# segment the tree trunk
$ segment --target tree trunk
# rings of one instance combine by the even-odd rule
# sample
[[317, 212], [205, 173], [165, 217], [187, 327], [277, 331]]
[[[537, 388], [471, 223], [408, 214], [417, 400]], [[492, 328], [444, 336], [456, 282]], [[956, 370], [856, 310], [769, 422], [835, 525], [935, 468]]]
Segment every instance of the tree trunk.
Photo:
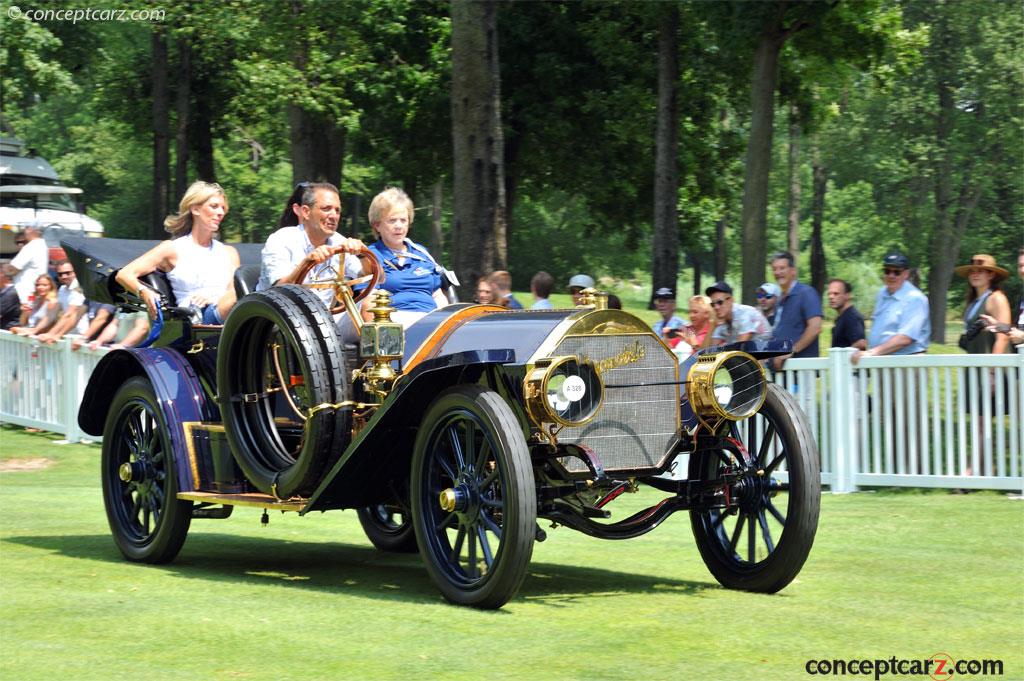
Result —
[[980, 189], [971, 183], [973, 159], [961, 164], [961, 185], [956, 201], [953, 200], [954, 166], [952, 134], [957, 113], [955, 95], [959, 85], [954, 81], [956, 71], [954, 51], [946, 14], [940, 12], [933, 26], [933, 57], [937, 83], [938, 107], [936, 118], [935, 145], [937, 149], [934, 173], [934, 193], [936, 208], [936, 224], [933, 230], [930, 252], [928, 286], [931, 329], [931, 341], [945, 343], [947, 295], [954, 265], [958, 261], [961, 241], [967, 225], [981, 195]]
[[679, 268], [679, 231], [677, 205], [678, 190], [677, 143], [678, 117], [677, 101], [679, 8], [675, 3], [665, 5], [659, 31], [658, 90], [654, 195], [654, 217], [651, 309], [653, 309], [653, 292], [662, 287], [676, 288]]
[[815, 144], [813, 149], [812, 174], [813, 179], [811, 257], [811, 284], [820, 296], [826, 288], [828, 278], [826, 260], [822, 240], [822, 230], [827, 184], [827, 170], [822, 162], [819, 145]]
[[190, 115], [190, 87], [192, 78], [191, 51], [190, 37], [180, 36], [178, 40], [178, 50], [179, 56], [176, 104], [177, 125], [175, 169], [175, 195], [179, 197], [183, 195], [188, 185], [189, 139], [188, 135]]
[[337, 127], [322, 114], [307, 111], [295, 105], [289, 105], [288, 109], [293, 173], [293, 184], [303, 181], [325, 181], [340, 187], [346, 136], [346, 129]]
[[209, 77], [205, 77], [204, 69], [197, 73], [193, 70], [192, 90], [194, 105], [193, 115], [190, 117], [192, 150], [197, 179], [212, 183], [216, 181], [213, 153], [213, 118]]
[[169, 211], [169, 185], [170, 181], [169, 156], [169, 104], [168, 81], [168, 55], [166, 35], [162, 28], [155, 28], [152, 38], [152, 105], [153, 153], [152, 222], [148, 236], [154, 239], [162, 239], [166, 237], [163, 222]]
[[742, 303], [755, 304], [755, 289], [765, 280], [766, 254], [766, 217], [773, 128], [774, 99], [779, 53], [783, 43], [779, 21], [762, 34], [755, 53], [752, 82], [751, 108], [751, 123], [746, 158], [741, 224], [742, 236]]
[[795, 103], [791, 103], [789, 110], [788, 171], [789, 175], [788, 198], [788, 237], [787, 242], [789, 252], [797, 256], [800, 250], [799, 239], [801, 197], [800, 164], [801, 126], [799, 119], [799, 109]]
[[433, 195], [431, 229], [429, 245], [430, 252], [434, 255], [435, 259], [441, 260], [444, 256], [443, 251], [442, 212], [443, 192], [443, 180], [439, 178], [435, 183], [433, 187]]
[[496, 3], [492, 0], [453, 0], [451, 7], [452, 77], [451, 93], [453, 148], [453, 189], [452, 262], [461, 282], [459, 293], [462, 299], [472, 299], [477, 278], [494, 270], [507, 268], [506, 200], [503, 155], [504, 147], [501, 120]]
[[716, 223], [715, 273], [715, 281], [722, 281], [725, 279], [727, 264], [727, 245], [725, 236], [728, 219], [728, 215], [724, 214]]

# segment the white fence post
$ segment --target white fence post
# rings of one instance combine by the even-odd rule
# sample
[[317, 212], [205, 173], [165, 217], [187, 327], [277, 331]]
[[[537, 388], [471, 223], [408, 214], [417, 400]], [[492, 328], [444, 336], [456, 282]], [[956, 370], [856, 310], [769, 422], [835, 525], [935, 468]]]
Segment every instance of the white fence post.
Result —
[[855, 428], [857, 407], [855, 396], [851, 358], [854, 352], [853, 348], [830, 348], [829, 353], [829, 393], [827, 400], [831, 430], [830, 445], [834, 464], [832, 492], [845, 493], [856, 491], [855, 474], [858, 469], [857, 433]]

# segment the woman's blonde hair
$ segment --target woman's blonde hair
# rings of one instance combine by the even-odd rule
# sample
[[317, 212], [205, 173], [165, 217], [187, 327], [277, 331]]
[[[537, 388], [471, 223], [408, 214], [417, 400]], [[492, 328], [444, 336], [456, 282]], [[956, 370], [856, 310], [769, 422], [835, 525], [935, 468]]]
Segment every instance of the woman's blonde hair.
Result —
[[195, 181], [186, 191], [179, 204], [178, 213], [167, 217], [164, 222], [165, 230], [175, 237], [181, 236], [190, 232], [192, 228], [192, 218], [191, 209], [195, 206], [199, 206], [203, 204], [213, 196], [220, 195], [224, 200], [225, 214], [229, 207], [228, 200], [223, 189], [219, 184], [200, 181]]
[[696, 306], [704, 311], [712, 325], [715, 321], [715, 316], [710, 298], [704, 295], [693, 295], [688, 301], [688, 305]]
[[46, 298], [48, 302], [55, 302], [57, 299], [58, 285], [52, 276], [47, 273], [45, 273], [38, 276], [35, 283], [38, 284], [39, 280], [44, 279], [48, 281], [50, 285], [49, 293], [47, 294]]
[[388, 187], [374, 197], [369, 207], [368, 218], [371, 226], [376, 224], [387, 214], [396, 208], [404, 206], [408, 214], [409, 223], [411, 227], [414, 217], [414, 205], [409, 196], [401, 189], [394, 187]]

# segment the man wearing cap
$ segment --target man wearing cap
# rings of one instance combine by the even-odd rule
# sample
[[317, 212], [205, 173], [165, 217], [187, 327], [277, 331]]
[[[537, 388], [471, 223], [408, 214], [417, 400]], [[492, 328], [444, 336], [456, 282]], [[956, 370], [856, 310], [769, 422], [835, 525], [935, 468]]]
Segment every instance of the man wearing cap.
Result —
[[[687, 325], [682, 319], [675, 315], [676, 309], [675, 291], [669, 287], [660, 287], [653, 294], [655, 308], [663, 318], [653, 324], [653, 331], [667, 343], [670, 338], [678, 341], [678, 331]], [[674, 346], [675, 342], [669, 345]]]
[[725, 281], [719, 281], [706, 289], [705, 294], [711, 299], [711, 303], [719, 322], [713, 332], [712, 338], [715, 345], [751, 340], [762, 341], [772, 339], [771, 327], [761, 312], [757, 308], [733, 302], [733, 289]]
[[[772, 334], [775, 339], [788, 340], [792, 342], [792, 358], [819, 357], [818, 337], [822, 327], [822, 310], [820, 297], [812, 287], [797, 281], [797, 273], [794, 256], [788, 252], [779, 252], [772, 256], [771, 263], [773, 275], [780, 288], [780, 295], [777, 302]], [[787, 356], [772, 359], [772, 366], [777, 370], [781, 370]]]
[[776, 310], [776, 305], [781, 292], [778, 286], [774, 283], [766, 282], [756, 289], [755, 293], [759, 309], [768, 321], [770, 325], [774, 325]]
[[897, 355], [918, 354], [927, 351], [931, 331], [927, 297], [909, 281], [910, 264], [908, 257], [899, 252], [891, 252], [883, 258], [883, 279], [885, 284], [878, 294], [875, 305], [872, 325], [868, 339], [868, 350], [856, 352], [851, 359], [855, 363], [863, 356]]
[[578, 306], [582, 304], [582, 291], [587, 288], [594, 288], [596, 284], [595, 280], [591, 277], [585, 274], [575, 274], [569, 281], [569, 289], [572, 296], [574, 305]]
[[867, 347], [865, 332], [864, 316], [851, 304], [852, 285], [843, 279], [832, 279], [829, 283], [827, 291], [828, 305], [838, 313], [833, 329], [831, 347], [851, 347], [864, 351]]

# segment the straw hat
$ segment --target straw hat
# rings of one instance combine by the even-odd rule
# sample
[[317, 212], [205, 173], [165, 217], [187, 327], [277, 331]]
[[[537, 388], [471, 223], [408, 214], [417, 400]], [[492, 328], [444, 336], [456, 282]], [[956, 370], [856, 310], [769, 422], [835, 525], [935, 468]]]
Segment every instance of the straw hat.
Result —
[[986, 269], [994, 274], [997, 281], [1008, 277], [1008, 271], [1002, 268], [997, 266], [993, 256], [986, 254], [975, 254], [971, 259], [969, 264], [957, 267], [954, 270], [956, 274], [963, 277], [967, 277], [972, 269], [979, 268]]

